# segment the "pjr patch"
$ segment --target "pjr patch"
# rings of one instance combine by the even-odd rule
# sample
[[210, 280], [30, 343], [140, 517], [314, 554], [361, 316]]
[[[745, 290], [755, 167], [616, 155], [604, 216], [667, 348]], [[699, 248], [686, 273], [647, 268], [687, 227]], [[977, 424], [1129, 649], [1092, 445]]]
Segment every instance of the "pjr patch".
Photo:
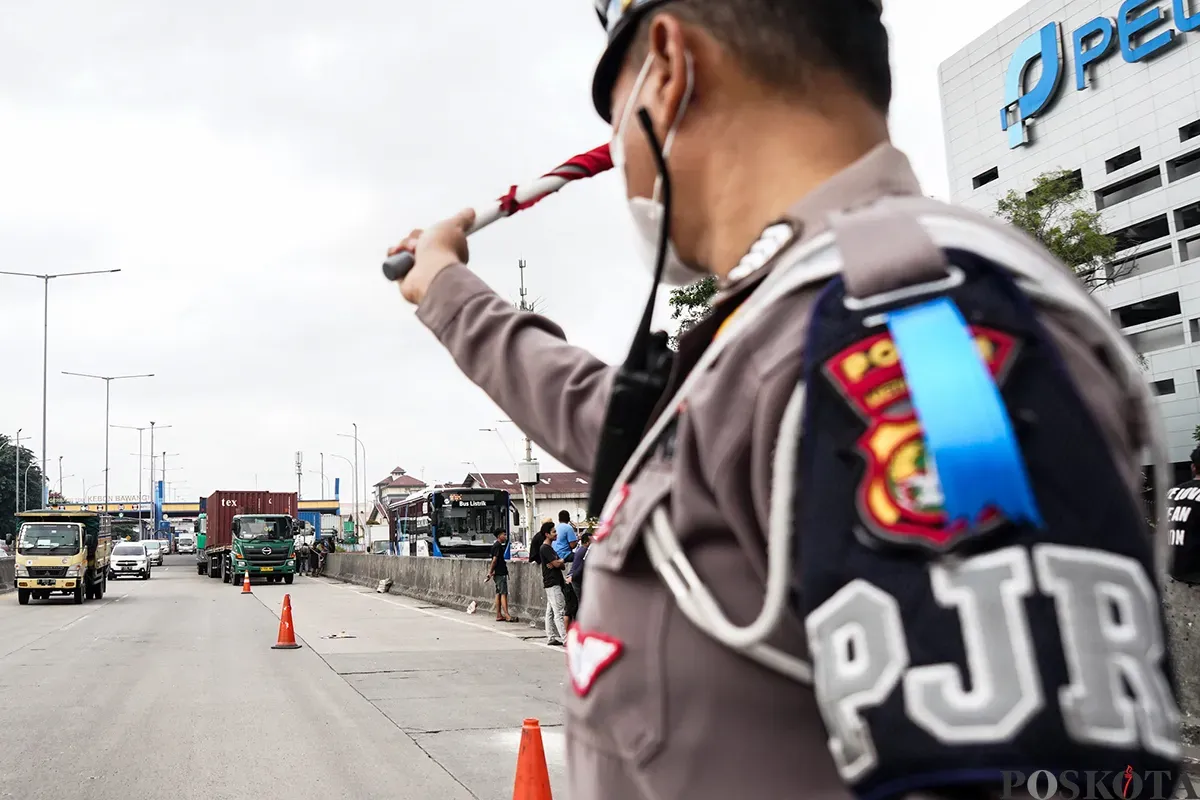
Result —
[[[922, 428], [914, 410], [897, 349], [889, 333], [884, 331], [848, 346], [823, 365], [823, 372], [868, 427], [857, 441], [857, 449], [867, 467], [856, 493], [858, 514], [870, 533], [889, 542], [917, 546], [938, 551], [947, 550], [968, 531], [966, 524], [948, 525], [936, 464], [927, 454]], [[1020, 345], [1013, 337], [989, 328], [971, 327], [971, 331], [994, 380], [1001, 385], [1017, 354]], [[976, 521], [973, 531], [983, 531], [1002, 521], [998, 514], [990, 513]]]

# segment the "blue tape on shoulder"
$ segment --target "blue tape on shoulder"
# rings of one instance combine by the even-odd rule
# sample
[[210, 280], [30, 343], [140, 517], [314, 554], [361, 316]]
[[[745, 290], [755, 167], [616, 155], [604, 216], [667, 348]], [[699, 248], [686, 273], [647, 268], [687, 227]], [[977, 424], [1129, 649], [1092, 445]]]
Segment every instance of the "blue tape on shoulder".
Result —
[[1001, 512], [1009, 521], [1042, 524], [1018, 445], [1000, 393], [957, 306], [949, 298], [941, 298], [889, 313], [888, 325], [901, 362], [916, 415], [921, 423], [928, 455], [932, 457], [941, 485], [948, 522], [974, 524], [989, 508]]

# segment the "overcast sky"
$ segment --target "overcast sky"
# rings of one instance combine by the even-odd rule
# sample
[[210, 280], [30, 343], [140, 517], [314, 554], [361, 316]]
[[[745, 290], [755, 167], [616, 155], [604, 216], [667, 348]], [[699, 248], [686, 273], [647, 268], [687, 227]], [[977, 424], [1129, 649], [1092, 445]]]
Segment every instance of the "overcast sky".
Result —
[[[495, 420], [505, 416], [463, 376], [378, 270], [383, 251], [409, 229], [485, 199], [609, 138], [590, 103], [591, 70], [604, 42], [590, 0], [386, 2], [379, 0], [183, 3], [0, 0], [0, 269], [40, 273], [121, 268], [122, 273], [52, 280], [50, 293], [48, 454], [54, 481], [62, 455], [67, 497], [103, 493], [105, 383], [63, 376], [63, 370], [109, 375], [155, 372], [156, 378], [112, 383], [111, 423], [131, 426], [172, 425], [155, 437], [181, 497], [191, 498], [219, 489], [295, 489], [295, 451], [303, 451], [304, 469], [339, 477], [348, 498], [351, 470], [331, 454], [353, 459], [353, 441], [338, 437], [357, 422], [372, 483], [397, 464], [429, 481], [461, 479], [469, 460], [485, 471], [512, 469], [504, 444], [520, 457], [520, 432]], [[472, 267], [500, 292], [516, 299], [519, 259], [526, 259], [530, 292], [571, 339], [610, 361], [621, 360], [649, 282], [638, 269], [619, 178], [610, 173], [474, 237]], [[912, 159], [929, 195], [948, 196], [935, 69], [940, 62], [1021, 5], [1019, 1], [904, 0], [888, 9], [896, 85], [892, 135]], [[41, 453], [42, 282], [0, 275], [0, 425], [9, 433], [20, 427]], [[133, 494], [138, 480], [138, 432], [111, 431], [111, 494]], [[304, 474], [304, 496], [320, 494], [320, 477]], [[501, 427], [505, 442], [479, 428]]]

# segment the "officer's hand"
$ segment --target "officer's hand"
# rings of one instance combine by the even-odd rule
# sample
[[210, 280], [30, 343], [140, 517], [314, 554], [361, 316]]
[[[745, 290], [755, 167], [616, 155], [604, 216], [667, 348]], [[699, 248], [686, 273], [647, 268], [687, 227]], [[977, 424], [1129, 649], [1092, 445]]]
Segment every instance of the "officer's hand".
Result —
[[467, 209], [424, 230], [416, 229], [388, 252], [390, 256], [402, 251], [413, 252], [415, 259], [414, 267], [400, 283], [401, 294], [411, 303], [419, 304], [436, 276], [445, 268], [457, 263], [467, 264], [469, 257], [466, 233], [474, 223], [475, 215], [473, 209]]

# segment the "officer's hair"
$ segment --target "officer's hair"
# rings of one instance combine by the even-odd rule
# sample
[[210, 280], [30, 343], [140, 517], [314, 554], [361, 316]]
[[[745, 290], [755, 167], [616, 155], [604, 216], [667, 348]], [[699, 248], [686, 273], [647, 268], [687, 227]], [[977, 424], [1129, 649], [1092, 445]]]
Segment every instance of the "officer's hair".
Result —
[[[868, 0], [676, 0], [649, 14], [668, 13], [707, 31], [761, 83], [788, 93], [814, 91], [814, 72], [835, 71], [881, 112], [887, 113], [892, 95], [888, 34], [878, 11]], [[630, 60], [640, 64], [648, 55], [647, 23], [643, 20], [630, 50]]]
[[564, 509], [565, 510], [560, 510], [558, 517], [559, 521], [563, 523], [570, 523], [571, 517], [569, 511]]
[[1200, 447], [1198, 447], [1192, 451], [1190, 456], [1191, 464], [1200, 470]]

